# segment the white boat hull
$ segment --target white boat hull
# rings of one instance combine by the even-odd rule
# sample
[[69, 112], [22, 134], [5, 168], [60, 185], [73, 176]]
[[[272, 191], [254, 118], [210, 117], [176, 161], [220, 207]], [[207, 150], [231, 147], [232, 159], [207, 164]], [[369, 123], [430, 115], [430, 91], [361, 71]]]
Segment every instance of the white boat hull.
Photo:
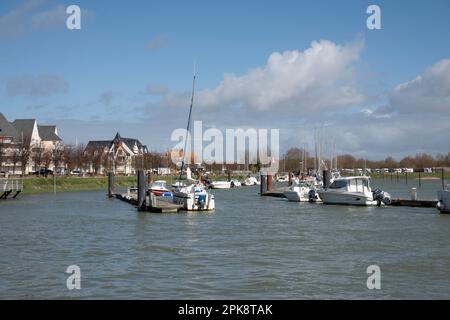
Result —
[[438, 192], [438, 209], [439, 209], [441, 213], [450, 213], [450, 190], [441, 190], [439, 191]]
[[309, 191], [312, 189], [306, 188], [294, 188], [296, 189], [286, 191], [284, 192], [284, 196], [286, 197], [288, 201], [295, 202], [309, 202]]
[[[174, 192], [173, 195], [172, 201], [177, 204], [183, 205], [183, 209], [189, 211], [210, 211], [215, 210], [215, 200], [213, 195], [209, 193], [205, 194], [194, 193]], [[204, 202], [200, 202], [199, 199], [200, 196], [205, 196]]]
[[340, 192], [332, 190], [323, 190], [318, 192], [320, 197], [324, 204], [339, 204], [352, 205], [369, 206], [376, 205], [379, 203], [375, 200], [373, 200], [373, 196], [371, 192]]
[[231, 187], [231, 182], [225, 181], [216, 181], [211, 183], [211, 188], [214, 189], [230, 189]]

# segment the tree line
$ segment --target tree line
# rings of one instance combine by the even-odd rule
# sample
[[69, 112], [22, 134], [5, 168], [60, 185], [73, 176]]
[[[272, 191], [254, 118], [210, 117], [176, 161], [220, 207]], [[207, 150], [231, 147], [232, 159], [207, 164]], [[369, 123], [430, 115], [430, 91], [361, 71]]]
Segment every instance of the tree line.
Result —
[[[333, 164], [331, 165], [330, 158], [323, 158], [323, 163], [329, 168], [349, 169], [362, 168], [378, 169], [385, 168], [391, 169], [398, 168], [408, 168], [419, 169], [441, 167], [450, 167], [450, 151], [446, 154], [439, 153], [435, 156], [425, 153], [419, 153], [414, 156], [408, 155], [399, 160], [398, 160], [391, 156], [386, 157], [384, 160], [371, 160], [363, 158], [358, 158], [350, 154], [337, 155], [337, 156], [333, 158]], [[303, 149], [301, 148], [291, 148], [280, 158], [280, 171], [293, 171], [298, 170], [306, 163], [306, 167], [311, 168], [315, 168], [316, 159]]]

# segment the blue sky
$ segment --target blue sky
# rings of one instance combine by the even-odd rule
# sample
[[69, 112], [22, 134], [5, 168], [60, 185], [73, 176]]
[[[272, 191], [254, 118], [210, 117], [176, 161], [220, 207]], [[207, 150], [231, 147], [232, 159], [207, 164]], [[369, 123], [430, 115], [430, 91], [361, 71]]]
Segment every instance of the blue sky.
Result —
[[[311, 128], [326, 121], [333, 132], [341, 127], [339, 151], [380, 159], [390, 154], [397, 156], [419, 152], [449, 152], [450, 140], [438, 136], [449, 132], [449, 88], [446, 84], [447, 64], [443, 64], [420, 84], [409, 83], [438, 63], [450, 58], [450, 41], [446, 40], [450, 29], [450, 1], [167, 1], [76, 1], [26, 0], [21, 1], [1, 1], [0, 6], [0, 110], [9, 118], [36, 118], [43, 123], [55, 123], [66, 142], [110, 138], [118, 130], [125, 136], [136, 136], [152, 149], [161, 150], [169, 146], [170, 131], [185, 126], [188, 101], [185, 94], [190, 90], [193, 62], [197, 60], [199, 97], [197, 115], [209, 127], [250, 126], [277, 127], [281, 129], [282, 149], [311, 140]], [[248, 78], [257, 87], [259, 78], [244, 76], [256, 69], [264, 70], [272, 53], [303, 52], [321, 40], [329, 40], [330, 59], [344, 59], [331, 67], [337, 74], [327, 74], [329, 69], [314, 69], [297, 83], [288, 82], [304, 69], [280, 74], [281, 88], [298, 85], [319, 74], [321, 78], [311, 87], [317, 96], [337, 89], [326, 102], [318, 103], [317, 112], [295, 101], [310, 101], [301, 94], [290, 94], [261, 109], [256, 104], [260, 93], [252, 86], [238, 95], [219, 87], [226, 73], [239, 78], [230, 81], [230, 88]], [[430, 101], [428, 86], [441, 82], [440, 92], [432, 97], [435, 108], [424, 117], [420, 105], [405, 113], [412, 92], [424, 92], [413, 101]], [[82, 11], [82, 30], [68, 30], [65, 26], [65, 6], [78, 4]], [[372, 3], [381, 7], [382, 30], [367, 30], [366, 25], [366, 9]], [[422, 123], [419, 132], [433, 124], [436, 129], [412, 145], [408, 139], [409, 125], [417, 120]], [[360, 137], [363, 132], [370, 141], [381, 127], [387, 136], [370, 147]], [[352, 59], [344, 54], [333, 56], [335, 48], [354, 48]], [[344, 86], [352, 92], [343, 98], [339, 96]], [[383, 148], [384, 139], [396, 141], [391, 146]], [[395, 87], [405, 83], [411, 86], [397, 92]], [[355, 120], [356, 126], [347, 126], [349, 117]], [[329, 77], [334, 81], [318, 89]], [[369, 116], [378, 115], [376, 126]], [[229, 99], [229, 106], [220, 102]], [[205, 103], [208, 96], [212, 104]], [[310, 65], [306, 62], [298, 68]], [[335, 105], [331, 101], [341, 101]]]

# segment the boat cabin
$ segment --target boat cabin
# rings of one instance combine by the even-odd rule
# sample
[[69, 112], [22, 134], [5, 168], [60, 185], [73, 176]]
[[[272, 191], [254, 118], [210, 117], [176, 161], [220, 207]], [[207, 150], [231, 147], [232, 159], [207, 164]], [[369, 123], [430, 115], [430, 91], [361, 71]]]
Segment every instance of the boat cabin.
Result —
[[359, 176], [355, 177], [345, 177], [337, 179], [329, 186], [329, 189], [342, 189], [349, 192], [362, 192], [371, 191], [370, 186], [370, 178], [365, 176]]

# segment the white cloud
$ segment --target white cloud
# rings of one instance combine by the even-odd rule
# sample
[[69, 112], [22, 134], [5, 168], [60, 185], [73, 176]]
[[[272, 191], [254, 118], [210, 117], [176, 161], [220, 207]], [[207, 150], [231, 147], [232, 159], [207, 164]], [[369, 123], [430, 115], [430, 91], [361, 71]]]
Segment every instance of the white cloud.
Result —
[[[226, 73], [220, 84], [214, 89], [199, 91], [196, 95], [196, 105], [200, 108], [215, 108], [232, 106], [264, 111], [264, 110], [283, 109], [296, 112], [301, 111], [313, 111], [334, 110], [354, 106], [364, 102], [366, 98], [355, 85], [353, 63], [358, 60], [363, 46], [362, 40], [350, 45], [341, 46], [327, 40], [313, 41], [311, 47], [303, 51], [296, 50], [272, 53], [264, 66], [254, 69], [241, 76]], [[165, 104], [175, 106], [186, 106], [186, 95], [170, 94], [166, 98]]]
[[392, 92], [390, 98], [390, 103], [392, 108], [400, 113], [420, 113], [435, 112], [444, 113], [450, 116], [450, 59], [444, 59], [431, 66], [413, 80], [397, 86]]

